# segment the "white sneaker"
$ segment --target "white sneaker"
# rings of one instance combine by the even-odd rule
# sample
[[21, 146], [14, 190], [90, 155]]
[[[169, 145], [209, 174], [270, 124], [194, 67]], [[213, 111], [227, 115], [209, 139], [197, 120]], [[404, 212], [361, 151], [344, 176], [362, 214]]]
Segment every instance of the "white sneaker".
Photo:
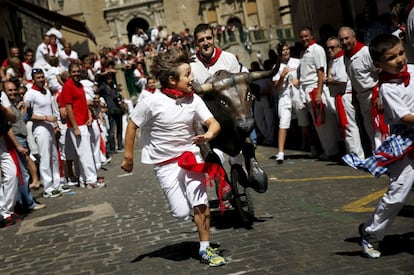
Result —
[[282, 164], [284, 160], [284, 152], [279, 152], [276, 156], [276, 161], [278, 164]]
[[95, 183], [91, 183], [87, 184], [87, 187], [85, 188], [89, 189], [93, 189], [102, 188], [106, 187], [106, 184], [103, 182], [97, 182]]
[[71, 188], [69, 186], [62, 184], [60, 184], [58, 188], [58, 192], [59, 191], [62, 193], [66, 193], [71, 191]]
[[374, 259], [380, 258], [381, 254], [381, 253], [378, 249], [379, 243], [377, 239], [373, 236], [367, 233], [366, 233], [364, 224], [360, 224], [359, 228], [359, 232], [362, 240], [361, 242], [361, 246], [362, 250], [364, 256], [369, 258]]

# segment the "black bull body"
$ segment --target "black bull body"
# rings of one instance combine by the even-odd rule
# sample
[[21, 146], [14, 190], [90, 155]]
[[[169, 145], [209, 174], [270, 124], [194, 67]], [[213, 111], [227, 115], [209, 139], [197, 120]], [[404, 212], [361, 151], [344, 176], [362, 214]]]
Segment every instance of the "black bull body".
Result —
[[[272, 70], [268, 71], [245, 73], [230, 73], [226, 71], [219, 71], [213, 76], [208, 79], [206, 83], [201, 86], [194, 86], [197, 93], [201, 96], [212, 113], [221, 126], [221, 130], [217, 137], [207, 144], [200, 146], [202, 155], [206, 161], [221, 164], [220, 160], [210, 148], [216, 148], [233, 157], [242, 152], [244, 157], [246, 170], [248, 171], [248, 185], [261, 194], [267, 190], [267, 178], [266, 174], [260, 166], [255, 157], [255, 149], [250, 139], [250, 135], [255, 125], [255, 121], [251, 114], [249, 98], [250, 94], [249, 85], [256, 80], [271, 77], [278, 71], [279, 66], [275, 66]], [[200, 133], [202, 129], [198, 126], [197, 132]]]

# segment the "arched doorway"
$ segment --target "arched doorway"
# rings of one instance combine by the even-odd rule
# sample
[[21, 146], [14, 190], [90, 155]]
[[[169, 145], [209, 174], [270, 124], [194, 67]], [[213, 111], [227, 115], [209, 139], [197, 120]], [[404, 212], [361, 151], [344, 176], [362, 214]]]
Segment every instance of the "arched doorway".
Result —
[[[227, 22], [227, 26], [230, 27], [229, 29], [234, 31], [230, 31], [229, 33], [229, 37], [230, 41], [235, 41], [234, 32], [235, 30], [239, 31], [240, 39], [241, 43], [245, 41], [245, 37], [242, 23], [240, 19], [236, 17], [231, 17]], [[233, 26], [235, 27], [232, 27]]]
[[145, 33], [148, 33], [149, 28], [149, 24], [145, 19], [141, 18], [134, 18], [128, 22], [127, 27], [128, 36], [128, 40], [131, 41], [131, 38], [134, 33], [136, 28], [140, 28], [144, 30]]

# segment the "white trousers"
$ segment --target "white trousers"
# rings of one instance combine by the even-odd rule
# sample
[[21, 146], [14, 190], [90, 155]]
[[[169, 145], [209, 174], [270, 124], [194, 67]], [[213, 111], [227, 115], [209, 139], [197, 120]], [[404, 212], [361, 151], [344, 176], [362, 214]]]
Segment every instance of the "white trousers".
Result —
[[365, 225], [366, 226], [365, 231], [370, 234], [374, 234], [378, 240], [382, 240], [386, 234], [387, 231], [403, 206], [411, 190], [414, 180], [414, 160], [409, 158], [410, 157], [406, 156], [389, 168], [390, 176], [390, 183], [388, 189], [379, 202], [374, 212]]
[[97, 171], [95, 166], [95, 162], [92, 150], [91, 139], [89, 129], [87, 125], [80, 125], [79, 128], [81, 134], [80, 137], [75, 136], [73, 128], [68, 128], [69, 134], [76, 152], [79, 163], [79, 182], [88, 184], [92, 183], [96, 183], [97, 179]]
[[[325, 106], [325, 119], [323, 124], [315, 127], [318, 136], [322, 147], [326, 156], [333, 156], [337, 154], [339, 150], [338, 143], [340, 138], [339, 131], [337, 124], [337, 118], [335, 104], [333, 97], [331, 97], [328, 88], [324, 86], [322, 94], [322, 101]], [[309, 94], [316, 86], [312, 85], [302, 87], [306, 95], [308, 109], [311, 114], [314, 123], [315, 125], [315, 118], [312, 110], [312, 106]]]
[[346, 148], [348, 153], [351, 152], [355, 153], [360, 159], [365, 159], [365, 155], [363, 149], [361, 141], [361, 137], [358, 125], [356, 119], [356, 113], [354, 105], [352, 103], [352, 93], [346, 93], [342, 96], [342, 100], [344, 107], [348, 124], [345, 128], [345, 142]]
[[[178, 166], [177, 162], [172, 163], [159, 166], [155, 165], [154, 167], [154, 171], [161, 188], [164, 193], [169, 204], [172, 216], [178, 219], [188, 219], [191, 211], [195, 206], [202, 205], [209, 205], [205, 186], [203, 182], [205, 174], [197, 172], [193, 172], [185, 170]], [[201, 156], [196, 154], [197, 162], [203, 162]]]
[[9, 217], [14, 211], [14, 207], [16, 202], [18, 186], [18, 179], [16, 175], [16, 165], [7, 149], [5, 142], [4, 136], [0, 136], [0, 167], [1, 171], [0, 194], [0, 214], [5, 218]]
[[95, 162], [96, 171], [98, 171], [101, 167], [102, 160], [101, 157], [101, 153], [100, 142], [101, 132], [98, 123], [99, 122], [95, 119], [92, 123], [90, 130], [91, 140], [92, 150]]
[[33, 136], [34, 136], [40, 158], [39, 168], [40, 178], [46, 192], [50, 192], [55, 189], [58, 189], [60, 182], [59, 160], [57, 148], [57, 144], [54, 130], [52, 125], [48, 123], [34, 123], [33, 128]]

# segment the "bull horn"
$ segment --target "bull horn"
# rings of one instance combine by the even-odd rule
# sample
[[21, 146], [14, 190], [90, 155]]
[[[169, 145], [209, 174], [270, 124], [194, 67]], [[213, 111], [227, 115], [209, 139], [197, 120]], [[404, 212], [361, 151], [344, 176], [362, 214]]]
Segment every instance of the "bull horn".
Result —
[[193, 81], [192, 86], [194, 90], [197, 94], [209, 93], [209, 92], [213, 91], [213, 85], [210, 83], [206, 83], [202, 85], [196, 82], [194, 82]]
[[250, 72], [249, 74], [252, 81], [260, 79], [268, 78], [273, 76], [279, 71], [280, 63], [278, 60], [274, 66], [273, 66], [272, 70], [264, 71], [260, 71]]

